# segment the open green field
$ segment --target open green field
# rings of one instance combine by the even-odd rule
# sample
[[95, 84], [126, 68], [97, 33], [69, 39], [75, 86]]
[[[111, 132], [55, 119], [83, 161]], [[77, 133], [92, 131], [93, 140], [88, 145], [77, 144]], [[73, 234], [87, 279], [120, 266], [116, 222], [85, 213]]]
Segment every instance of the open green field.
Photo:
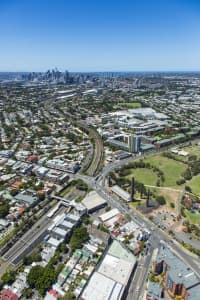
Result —
[[[129, 205], [131, 207], [134, 209], [135, 209], [140, 205], [144, 205], [146, 203], [146, 199], [143, 199], [138, 201], [132, 202], [130, 202]], [[137, 195], [136, 198], [137, 200]]]
[[137, 168], [139, 169], [132, 169], [132, 174], [131, 174], [125, 177], [131, 179], [134, 175], [135, 180], [144, 184], [145, 185], [150, 185], [155, 186], [157, 181], [157, 174], [151, 170], [149, 169], [141, 168]]
[[200, 195], [200, 175], [196, 175], [198, 176], [194, 176], [187, 184], [188, 185], [191, 187], [192, 191], [192, 193], [197, 194], [195, 195]]
[[187, 165], [181, 162], [176, 161], [172, 159], [170, 159], [161, 155], [156, 155], [145, 159], [145, 162], [149, 162], [150, 164], [155, 166], [162, 170], [164, 174], [165, 180], [163, 184], [164, 187], [174, 187], [179, 189], [183, 188], [181, 186], [177, 186], [176, 181], [181, 178], [181, 174], [186, 170], [187, 166]]
[[70, 185], [64, 189], [60, 194], [61, 197], [63, 197], [69, 193], [73, 187], [74, 186]]
[[140, 108], [141, 107], [141, 103], [137, 102], [121, 102], [123, 103], [119, 103], [114, 107], [117, 108], [121, 108], [119, 107], [124, 108]]
[[182, 149], [187, 152], [191, 155], [196, 155], [198, 159], [199, 158], [200, 160], [200, 146], [196, 145], [191, 145], [193, 146], [189, 146]]
[[195, 224], [199, 225], [198, 224], [200, 225], [200, 214], [196, 214], [192, 213], [189, 211], [188, 210], [184, 210], [185, 214], [187, 218], [191, 223]]

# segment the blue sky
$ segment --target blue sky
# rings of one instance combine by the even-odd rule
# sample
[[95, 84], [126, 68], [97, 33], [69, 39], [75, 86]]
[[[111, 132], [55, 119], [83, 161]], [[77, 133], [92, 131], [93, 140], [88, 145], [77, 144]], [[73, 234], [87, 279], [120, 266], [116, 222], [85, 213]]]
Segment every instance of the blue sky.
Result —
[[200, 70], [200, 0], [84, 0], [0, 0], [0, 71], [44, 71], [50, 68], [57, 67], [62, 70], [77, 71], [127, 71], [178, 70]]

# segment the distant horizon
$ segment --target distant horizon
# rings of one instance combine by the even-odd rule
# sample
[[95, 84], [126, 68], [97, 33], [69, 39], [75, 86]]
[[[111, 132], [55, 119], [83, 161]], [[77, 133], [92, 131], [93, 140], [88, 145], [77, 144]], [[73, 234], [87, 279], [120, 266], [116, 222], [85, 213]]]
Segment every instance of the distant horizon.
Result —
[[[57, 68], [58, 71], [60, 72], [64, 72], [67, 71], [70, 73], [200, 73], [200, 69], [196, 70], [103, 70], [89, 71], [91, 70], [85, 71], [72, 71], [68, 69], [62, 69]], [[0, 69], [0, 74], [3, 73], [44, 73], [48, 71], [49, 70], [51, 71], [56, 69], [56, 68], [47, 68], [49, 69], [43, 70], [38, 70], [16, 71], [1, 71]]]

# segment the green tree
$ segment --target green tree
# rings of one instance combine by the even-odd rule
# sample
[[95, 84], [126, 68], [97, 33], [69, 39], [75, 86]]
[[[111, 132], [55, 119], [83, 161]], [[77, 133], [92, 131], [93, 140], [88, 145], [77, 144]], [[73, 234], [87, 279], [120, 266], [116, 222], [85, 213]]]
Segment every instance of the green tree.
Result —
[[170, 206], [171, 208], [175, 208], [175, 204], [172, 202], [171, 201]]
[[28, 256], [25, 256], [23, 260], [23, 262], [25, 265], [29, 265], [33, 262], [38, 262], [42, 260], [41, 254], [38, 252], [36, 251], [34, 252]]
[[192, 175], [190, 170], [188, 167], [186, 170], [182, 175], [185, 179], [186, 180], [191, 180], [192, 179]]
[[16, 272], [12, 271], [8, 271], [2, 276], [1, 280], [2, 280], [4, 284], [12, 284], [15, 280], [16, 276]]
[[192, 191], [191, 187], [186, 185], [185, 188], [186, 191], [190, 193], [192, 193]]
[[42, 276], [37, 279], [36, 284], [36, 288], [42, 296], [44, 296], [46, 291], [49, 289], [55, 280], [57, 276], [56, 272], [53, 268], [47, 267], [45, 267]]
[[166, 203], [165, 197], [161, 195], [157, 195], [159, 196], [156, 196], [156, 201], [161, 205], [165, 205]]
[[87, 231], [87, 228], [82, 226], [81, 226], [77, 228], [76, 228], [73, 233], [70, 240], [70, 243], [69, 243], [72, 250], [72, 251], [76, 249], [80, 249], [81, 248], [83, 243], [89, 239], [89, 235]]
[[45, 269], [41, 266], [34, 266], [30, 271], [27, 277], [27, 281], [31, 289], [32, 288], [36, 288], [36, 286], [38, 283], [39, 278], [42, 278], [44, 270]]
[[23, 291], [23, 292], [22, 296], [26, 299], [30, 299], [33, 295], [33, 290], [29, 288], [25, 288]]
[[8, 215], [9, 211], [9, 204], [7, 203], [2, 204], [1, 202], [0, 207], [0, 218], [3, 218]]

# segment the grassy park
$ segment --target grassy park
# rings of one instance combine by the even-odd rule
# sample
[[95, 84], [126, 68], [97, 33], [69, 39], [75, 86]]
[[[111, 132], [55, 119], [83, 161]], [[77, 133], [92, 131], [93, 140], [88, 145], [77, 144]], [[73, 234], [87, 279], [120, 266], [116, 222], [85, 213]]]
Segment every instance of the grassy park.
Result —
[[131, 109], [132, 107], [132, 109], [136, 108], [140, 108], [141, 107], [141, 103], [137, 102], [121, 102], [123, 103], [118, 103], [115, 107], [116, 109], [121, 108], [126, 108]]
[[[129, 168], [129, 173], [123, 177], [130, 180], [133, 176], [136, 181], [144, 184], [148, 188], [152, 191], [154, 196], [163, 196], [166, 200], [167, 206], [172, 208], [172, 202], [174, 205], [174, 209], [177, 209], [177, 202], [179, 198], [181, 190], [183, 189], [183, 185], [177, 185], [176, 181], [181, 178], [181, 174], [187, 169], [187, 165], [181, 162], [165, 157], [161, 155], [154, 155], [154, 156], [144, 159], [144, 163], [149, 163], [150, 166], [146, 167], [137, 167]], [[164, 179], [162, 182], [160, 179], [159, 174], [159, 170], [162, 171]], [[139, 195], [135, 197], [140, 199]], [[159, 186], [158, 187], [158, 182], [159, 181]], [[153, 168], [156, 167], [156, 169]]]
[[192, 193], [197, 194], [195, 195], [200, 195], [200, 175], [196, 175], [198, 176], [194, 176], [188, 183], [188, 184], [191, 188], [192, 189]]
[[[194, 194], [200, 195], [200, 174], [194, 176], [188, 180], [186, 178], [184, 183], [183, 177], [186, 172], [190, 166], [188, 159], [189, 156], [187, 157], [185, 162], [175, 158], [160, 154], [156, 154], [148, 157], [140, 161], [131, 163], [117, 174], [118, 178], [125, 179], [130, 181], [133, 176], [137, 183], [143, 184], [146, 188], [151, 190], [152, 194], [155, 199], [160, 196], [164, 197], [168, 207], [178, 212], [178, 201], [180, 197], [182, 191], [185, 186], [189, 186]], [[200, 224], [200, 215], [196, 215], [188, 211], [187, 210], [186, 216], [189, 220], [195, 224]], [[197, 146], [191, 147], [190, 145], [191, 150], [188, 155], [197, 155], [200, 159], [200, 155], [198, 152]], [[136, 194], [136, 199], [140, 200], [140, 193]], [[128, 182], [122, 180], [122, 186], [125, 182], [125, 187]], [[138, 203], [134, 203], [133, 206], [137, 207]], [[130, 185], [128, 189], [130, 193]], [[180, 181], [183, 180], [183, 183]]]
[[188, 210], [184, 210], [184, 212], [188, 220], [192, 223], [198, 225], [200, 225], [200, 213], [193, 213]]
[[[176, 181], [181, 178], [181, 174], [185, 171], [187, 167], [184, 163], [170, 159], [161, 155], [154, 155], [154, 156], [144, 159], [144, 162], [148, 163], [152, 166], [154, 166], [158, 168], [163, 172], [164, 176], [164, 181], [161, 185], [161, 186], [166, 187], [171, 187], [177, 189], [182, 189], [181, 185], [177, 185]], [[152, 170], [154, 169], [140, 168], [135, 168], [131, 169], [131, 174], [127, 175], [126, 178], [130, 178], [134, 176], [136, 180], [144, 184], [145, 185], [156, 186], [156, 183], [158, 179], [158, 177], [157, 173]]]
[[163, 186], [166, 187], [172, 187], [180, 189], [182, 188], [181, 186], [177, 186], [176, 181], [181, 178], [181, 174], [186, 170], [187, 166], [183, 163], [168, 158], [161, 155], [156, 155], [145, 159], [145, 162], [149, 162], [150, 164], [155, 166], [159, 168], [164, 173], [165, 181], [163, 182]]
[[190, 146], [185, 147], [182, 149], [190, 154], [188, 155], [193, 155], [198, 156], [196, 157], [200, 159], [200, 146], [196, 145], [192, 145]]
[[127, 176], [126, 177], [130, 179], [134, 176], [137, 181], [143, 183], [145, 185], [150, 185], [155, 186], [157, 181], [157, 177], [156, 173], [153, 172], [153, 170], [147, 169], [143, 169], [137, 168], [139, 169], [133, 169], [131, 174]]

